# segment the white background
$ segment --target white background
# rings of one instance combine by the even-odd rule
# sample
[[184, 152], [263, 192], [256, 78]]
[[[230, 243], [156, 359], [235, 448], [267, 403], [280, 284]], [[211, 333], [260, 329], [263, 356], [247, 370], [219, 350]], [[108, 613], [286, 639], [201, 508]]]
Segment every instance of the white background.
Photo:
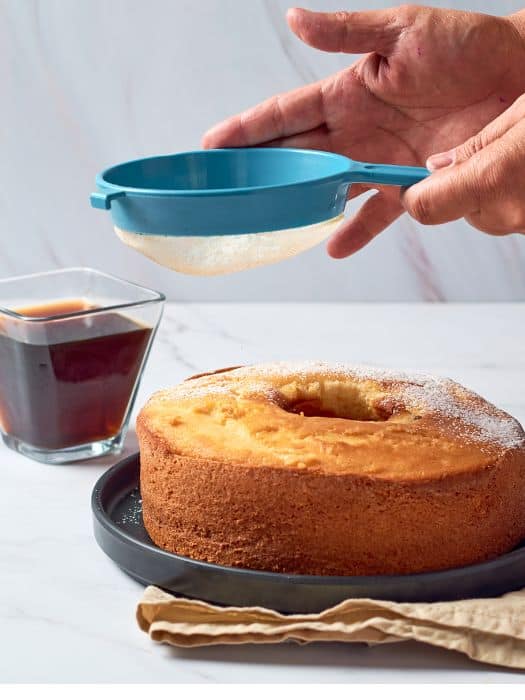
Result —
[[[290, 0], [0, 0], [0, 212], [1, 234], [0, 277], [83, 263], [159, 288], [175, 300], [521, 300], [525, 298], [525, 237], [492, 238], [474, 231], [463, 222], [427, 229], [404, 217], [353, 259], [335, 262], [326, 256], [323, 246], [277, 266], [218, 278], [191, 278], [164, 270], [123, 246], [112, 232], [109, 216], [89, 208], [88, 199], [96, 172], [108, 165], [131, 158], [198, 147], [201, 134], [214, 122], [273, 94], [322, 77], [351, 63], [350, 56], [319, 53], [301, 44], [288, 30], [283, 15]], [[523, 0], [450, 0], [429, 4], [505, 14], [524, 7]], [[304, 5], [319, 9], [381, 7], [393, 4], [376, 0], [305, 0]]]

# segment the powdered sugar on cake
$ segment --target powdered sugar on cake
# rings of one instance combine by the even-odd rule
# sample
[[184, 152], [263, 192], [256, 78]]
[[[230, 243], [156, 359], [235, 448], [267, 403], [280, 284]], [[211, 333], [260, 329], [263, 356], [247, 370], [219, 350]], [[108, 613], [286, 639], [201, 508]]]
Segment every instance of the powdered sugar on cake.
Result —
[[525, 442], [522, 429], [516, 420], [503, 411], [488, 403], [478, 404], [479, 396], [473, 392], [467, 390], [450, 379], [442, 378], [433, 378], [422, 386], [414, 385], [406, 386], [402, 392], [405, 402], [413, 407], [422, 406], [433, 413], [451, 419], [455, 419], [455, 432], [457, 436], [481, 442], [495, 443], [506, 449], [517, 447]]
[[496, 444], [505, 449], [512, 449], [525, 443], [524, 433], [518, 422], [509, 415], [484, 401], [476, 394], [449, 379], [418, 372], [411, 372], [342, 363], [310, 362], [276, 362], [244, 367], [226, 372], [199, 377], [157, 394], [156, 400], [171, 400], [237, 393], [230, 379], [243, 379], [241, 394], [262, 395], [267, 396], [272, 388], [271, 379], [278, 377], [304, 383], [317, 379], [323, 374], [337, 377], [344, 381], [375, 382], [384, 386], [385, 396], [391, 396], [405, 405], [407, 409], [447, 418], [448, 430], [452, 427], [457, 436], [468, 441]]

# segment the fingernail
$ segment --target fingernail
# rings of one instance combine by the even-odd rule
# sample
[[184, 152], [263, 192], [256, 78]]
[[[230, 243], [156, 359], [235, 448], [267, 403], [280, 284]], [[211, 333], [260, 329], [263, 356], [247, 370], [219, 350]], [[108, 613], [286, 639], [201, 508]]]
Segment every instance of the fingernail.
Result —
[[455, 150], [453, 149], [446, 152], [435, 154], [429, 157], [426, 162], [426, 167], [431, 171], [433, 171], [450, 166], [455, 162]]

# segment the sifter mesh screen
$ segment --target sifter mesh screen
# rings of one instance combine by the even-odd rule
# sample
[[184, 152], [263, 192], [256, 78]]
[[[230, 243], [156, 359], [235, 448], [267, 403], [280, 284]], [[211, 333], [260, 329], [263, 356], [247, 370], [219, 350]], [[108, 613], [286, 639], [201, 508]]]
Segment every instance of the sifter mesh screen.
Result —
[[124, 243], [161, 265], [185, 274], [198, 275], [215, 275], [226, 274], [279, 262], [313, 247], [331, 235], [343, 218], [343, 214], [332, 219], [312, 225], [284, 230], [234, 235], [198, 236], [168, 236], [132, 233], [115, 227], [116, 233]]

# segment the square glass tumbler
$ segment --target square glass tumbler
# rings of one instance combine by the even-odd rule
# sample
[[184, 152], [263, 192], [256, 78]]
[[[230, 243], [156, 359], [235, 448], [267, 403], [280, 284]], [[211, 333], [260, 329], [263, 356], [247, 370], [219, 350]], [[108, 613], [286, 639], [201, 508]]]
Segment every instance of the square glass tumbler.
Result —
[[61, 463], [94, 457], [121, 450], [141, 376], [163, 310], [164, 296], [157, 292], [88, 268], [72, 268], [0, 280], [0, 428], [5, 445], [33, 459], [50, 463]]

